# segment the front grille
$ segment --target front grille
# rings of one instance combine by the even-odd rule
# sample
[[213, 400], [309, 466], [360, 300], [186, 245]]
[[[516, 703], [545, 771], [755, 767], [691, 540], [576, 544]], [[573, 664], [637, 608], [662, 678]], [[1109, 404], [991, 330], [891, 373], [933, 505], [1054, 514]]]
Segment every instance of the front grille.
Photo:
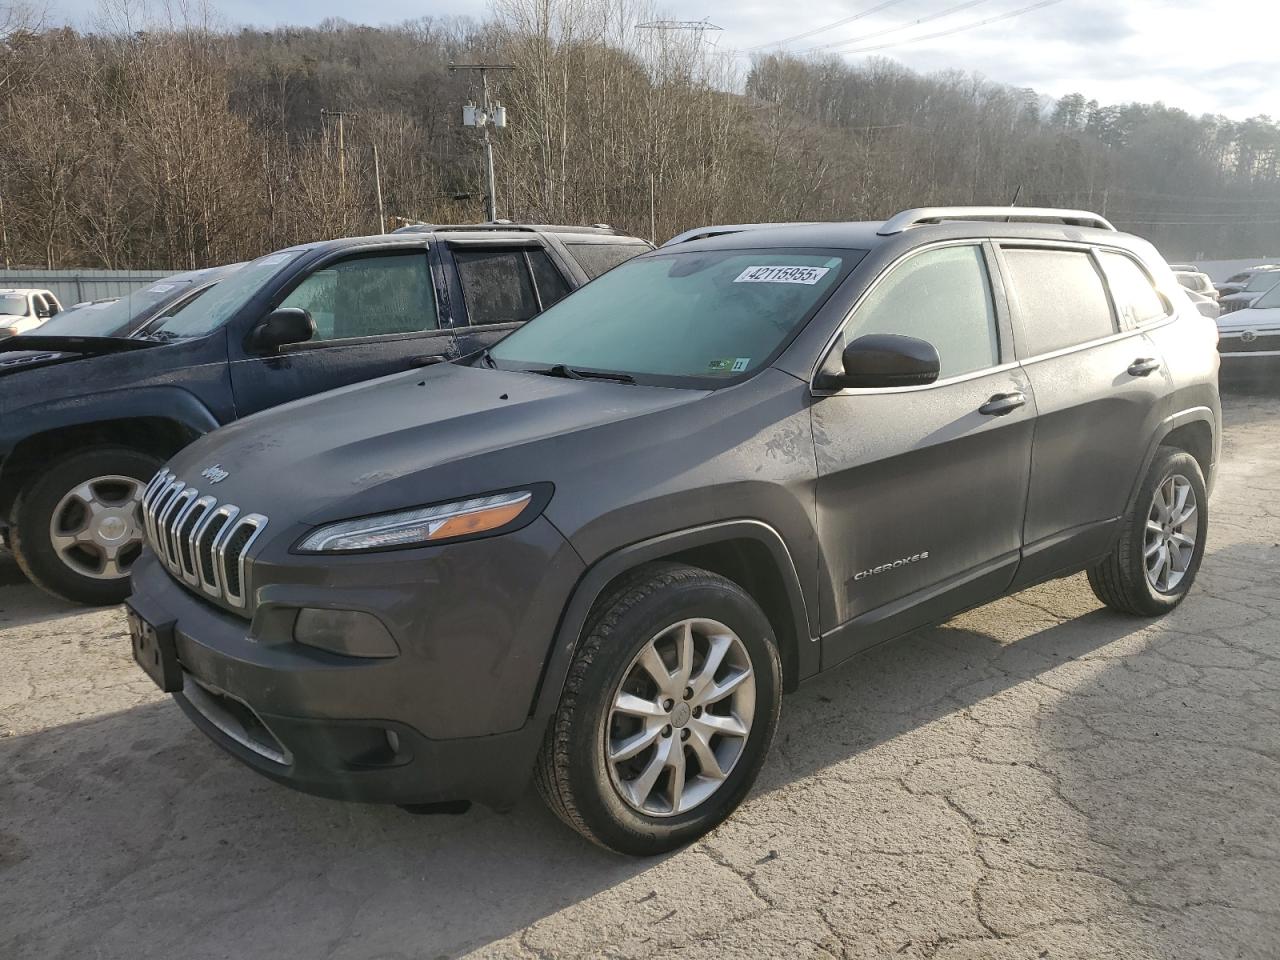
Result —
[[187, 485], [168, 469], [162, 469], [148, 484], [142, 501], [145, 530], [149, 544], [173, 575], [193, 587], [234, 607], [245, 607], [244, 575], [246, 553], [268, 523], [267, 517], [260, 514], [243, 514], [238, 506], [219, 503], [213, 495], [201, 495], [199, 489]]
[[1280, 351], [1280, 333], [1273, 334], [1257, 335], [1253, 340], [1245, 341], [1238, 335], [1221, 337], [1219, 343], [1219, 353], [1242, 353]]

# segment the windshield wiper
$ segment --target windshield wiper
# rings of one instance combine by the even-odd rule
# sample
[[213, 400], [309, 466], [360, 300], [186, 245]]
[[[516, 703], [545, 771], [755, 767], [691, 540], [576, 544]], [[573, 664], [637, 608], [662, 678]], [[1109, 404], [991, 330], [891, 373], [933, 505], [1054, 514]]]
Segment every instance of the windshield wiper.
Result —
[[488, 367], [492, 369], [497, 369], [496, 361], [494, 361], [488, 348], [484, 348], [479, 353], [479, 359]]
[[596, 379], [628, 384], [636, 383], [634, 377], [625, 373], [582, 370], [574, 368], [562, 363], [557, 363], [545, 368], [529, 370], [528, 372], [574, 380], [591, 379]]
[[158, 341], [144, 341], [113, 337], [59, 335], [20, 335], [0, 340], [0, 351], [29, 350], [51, 351], [71, 353], [109, 353], [151, 348], [156, 345]]

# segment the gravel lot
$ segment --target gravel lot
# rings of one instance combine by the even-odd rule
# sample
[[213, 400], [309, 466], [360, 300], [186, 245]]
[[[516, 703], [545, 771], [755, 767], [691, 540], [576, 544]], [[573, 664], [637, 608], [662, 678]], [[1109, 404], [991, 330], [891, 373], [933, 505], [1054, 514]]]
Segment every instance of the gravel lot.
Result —
[[1149, 624], [1101, 611], [1081, 576], [1036, 588], [870, 654], [787, 699], [777, 742], [755, 794], [730, 822], [691, 848], [658, 860], [628, 861], [597, 850], [560, 825], [532, 793], [511, 813], [417, 818], [394, 809], [341, 804], [302, 796], [252, 775], [205, 740], [132, 664], [119, 610], [84, 611], [51, 601], [24, 583], [8, 557], [0, 564], [0, 958], [430, 958], [466, 954], [508, 957], [1082, 957], [1280, 957], [1280, 472], [1280, 398], [1230, 398], [1225, 452], [1204, 568], [1192, 597], [1171, 617]]

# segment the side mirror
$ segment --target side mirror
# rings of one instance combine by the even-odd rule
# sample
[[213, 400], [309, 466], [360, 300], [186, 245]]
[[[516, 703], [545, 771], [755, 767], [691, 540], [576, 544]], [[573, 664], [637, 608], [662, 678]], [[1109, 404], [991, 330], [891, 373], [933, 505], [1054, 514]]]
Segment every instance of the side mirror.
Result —
[[287, 307], [276, 309], [252, 329], [245, 344], [249, 350], [256, 353], [275, 353], [283, 346], [309, 341], [316, 333], [315, 323], [309, 312], [302, 308]]
[[814, 384], [821, 389], [864, 388], [881, 388], [926, 385], [937, 381], [940, 370], [940, 360], [936, 348], [929, 342], [911, 337], [892, 334], [872, 334], [857, 338], [846, 346], [842, 355], [843, 373], [822, 373]]

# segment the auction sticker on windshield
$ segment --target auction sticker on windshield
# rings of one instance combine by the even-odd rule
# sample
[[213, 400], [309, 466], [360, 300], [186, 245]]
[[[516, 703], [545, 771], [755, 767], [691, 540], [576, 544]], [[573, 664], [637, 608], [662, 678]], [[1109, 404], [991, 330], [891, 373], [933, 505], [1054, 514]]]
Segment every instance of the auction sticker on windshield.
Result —
[[831, 269], [827, 267], [765, 265], [748, 267], [737, 276], [733, 282], [738, 283], [793, 283], [809, 285], [815, 284]]

